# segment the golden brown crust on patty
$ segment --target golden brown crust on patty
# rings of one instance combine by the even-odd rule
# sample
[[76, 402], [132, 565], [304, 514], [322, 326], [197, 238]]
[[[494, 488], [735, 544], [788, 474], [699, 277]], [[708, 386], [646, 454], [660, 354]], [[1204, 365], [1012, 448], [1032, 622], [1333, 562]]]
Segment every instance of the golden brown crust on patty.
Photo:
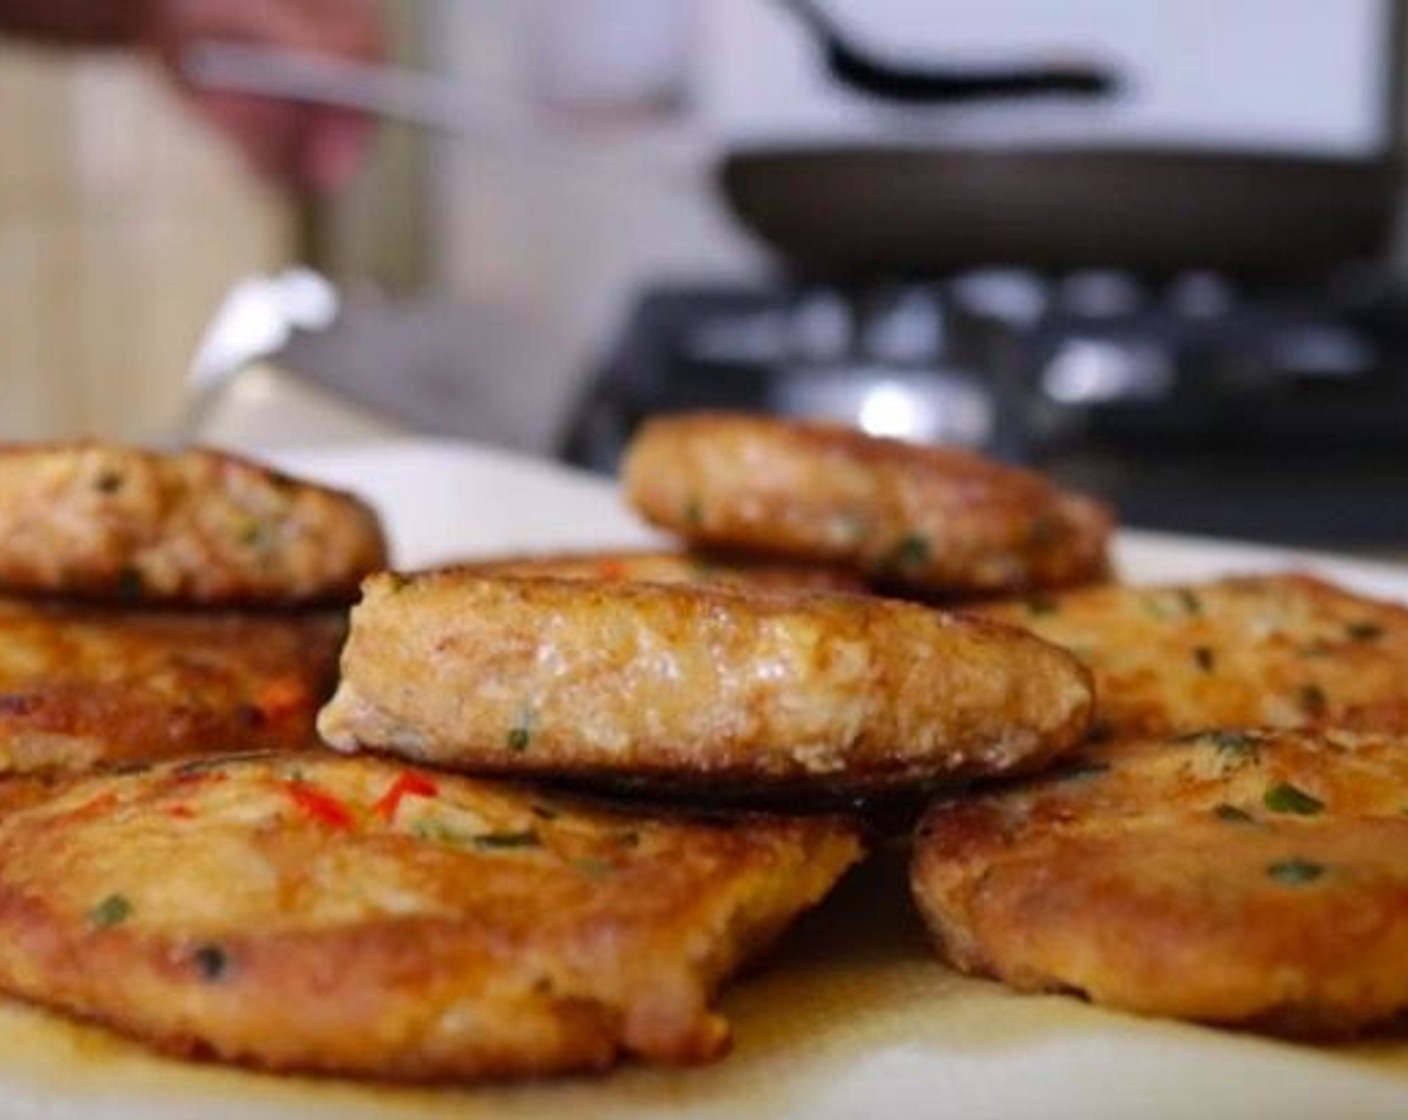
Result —
[[1223, 732], [1185, 738], [1101, 745], [1034, 782], [933, 808], [919, 830], [912, 887], [944, 957], [966, 971], [992, 975], [1025, 990], [1075, 990], [1098, 1002], [1135, 1011], [1304, 1035], [1344, 1035], [1394, 1019], [1408, 1006], [1408, 739], [1348, 732]]
[[130, 603], [221, 605], [287, 604], [350, 601], [362, 576], [387, 565], [386, 547], [375, 512], [351, 495], [295, 480], [236, 456], [200, 448], [171, 454], [93, 443], [10, 446], [0, 448], [0, 588], [15, 592], [56, 594]]
[[1334, 726], [1408, 731], [1408, 607], [1364, 597], [1307, 575], [1280, 574], [1165, 587], [1101, 587], [974, 609], [972, 613], [1028, 629], [1074, 652], [1094, 671], [1098, 699], [1097, 728], [1118, 737], [1240, 726]]
[[707, 1061], [728, 1047], [727, 1023], [708, 1006], [715, 989], [740, 962], [776, 937], [796, 913], [817, 901], [861, 852], [853, 826], [836, 818], [790, 819], [746, 816], [710, 821], [627, 814], [513, 787], [414, 770], [376, 759], [346, 759], [325, 753], [189, 763], [53, 783], [0, 816], [0, 990], [101, 1023], [175, 1053], [267, 1067], [403, 1079], [474, 1079], [604, 1069], [624, 1055], [669, 1062]]
[[796, 563], [784, 563], [732, 555], [726, 556], [703, 553], [640, 550], [636, 551], [589, 551], [495, 557], [455, 564], [450, 567], [479, 575], [587, 579], [610, 581], [705, 584], [773, 589], [795, 588], [863, 593], [868, 589], [865, 581], [853, 573], [837, 567]]
[[316, 744], [315, 712], [332, 690], [346, 618], [342, 612], [324, 611], [289, 614], [134, 610], [0, 598], [0, 773], [87, 769], [93, 765], [229, 749], [234, 745], [262, 748], [300, 748]]
[[739, 414], [703, 413], [650, 420], [640, 429], [627, 452], [622, 474], [630, 502], [648, 519], [699, 546], [746, 549], [783, 557], [849, 565], [872, 578], [934, 592], [982, 591], [1075, 585], [1104, 575], [1111, 520], [1108, 510], [1086, 498], [1060, 492], [1039, 476], [954, 449], [917, 446], [840, 427]]
[[375, 747], [470, 771], [609, 778], [658, 778], [702, 786], [779, 784], [828, 792], [882, 788], [938, 777], [998, 773], [1038, 764], [1081, 739], [1092, 704], [1087, 676], [1071, 656], [1010, 627], [959, 619], [916, 605], [864, 596], [748, 592], [719, 588], [479, 577], [444, 571], [415, 577], [380, 575], [370, 578], [354, 611], [338, 692], [319, 717], [319, 731], [336, 748]]

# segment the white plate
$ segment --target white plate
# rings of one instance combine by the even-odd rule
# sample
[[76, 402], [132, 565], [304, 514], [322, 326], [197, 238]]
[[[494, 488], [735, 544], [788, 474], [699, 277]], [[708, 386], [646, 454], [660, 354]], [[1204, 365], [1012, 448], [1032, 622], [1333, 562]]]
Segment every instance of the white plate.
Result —
[[[1017, 997], [991, 984], [959, 978], [933, 962], [905, 896], [902, 869], [880, 860], [855, 877], [800, 927], [768, 969], [733, 986], [723, 1001], [737, 1038], [733, 1055], [716, 1066], [690, 1070], [625, 1069], [604, 1079], [473, 1090], [390, 1089], [343, 1082], [274, 1077], [163, 1060], [94, 1028], [72, 1026], [43, 1013], [0, 1002], [0, 1116], [59, 1118], [363, 1118], [597, 1116], [696, 1118], [779, 1117], [1010, 1117], [1391, 1116], [1408, 1116], [1408, 1042], [1320, 1049], [1112, 1013], [1063, 997]], [[406, 442], [355, 450], [276, 455], [285, 468], [367, 494], [386, 516], [401, 565], [411, 566], [488, 551], [641, 544], [657, 539], [626, 512], [609, 484], [544, 464], [448, 443]], [[1313, 570], [1364, 590], [1408, 601], [1408, 570], [1209, 541], [1130, 533], [1118, 543], [1123, 574], [1142, 582], [1291, 567]]]

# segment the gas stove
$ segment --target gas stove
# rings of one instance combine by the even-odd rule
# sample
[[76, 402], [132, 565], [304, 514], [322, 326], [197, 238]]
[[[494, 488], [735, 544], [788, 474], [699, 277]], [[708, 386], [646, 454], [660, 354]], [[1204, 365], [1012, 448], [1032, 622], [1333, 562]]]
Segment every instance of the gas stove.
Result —
[[1299, 544], [1383, 547], [1408, 546], [1408, 307], [1370, 270], [1346, 270], [1318, 284], [1248, 290], [1215, 273], [1192, 271], [1155, 283], [1116, 270], [1048, 275], [1012, 269], [974, 272], [934, 282], [849, 288], [818, 286], [666, 286], [643, 294], [570, 416], [560, 451], [569, 462], [610, 473], [636, 425], [654, 413], [706, 408], [745, 409], [838, 420], [884, 436], [965, 446], [1030, 467], [1114, 502], [1127, 525]]

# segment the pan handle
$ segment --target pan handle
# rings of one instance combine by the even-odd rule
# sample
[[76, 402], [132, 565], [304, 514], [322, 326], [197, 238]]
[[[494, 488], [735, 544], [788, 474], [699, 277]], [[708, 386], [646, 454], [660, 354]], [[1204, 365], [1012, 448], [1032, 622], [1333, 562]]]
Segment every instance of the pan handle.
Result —
[[841, 83], [875, 98], [903, 104], [937, 104], [1050, 96], [1103, 97], [1117, 91], [1119, 77], [1109, 68], [1082, 63], [1051, 64], [1042, 62], [976, 69], [940, 67], [917, 67], [878, 58], [854, 43], [830, 14], [815, 0], [779, 0], [822, 46], [828, 71]]

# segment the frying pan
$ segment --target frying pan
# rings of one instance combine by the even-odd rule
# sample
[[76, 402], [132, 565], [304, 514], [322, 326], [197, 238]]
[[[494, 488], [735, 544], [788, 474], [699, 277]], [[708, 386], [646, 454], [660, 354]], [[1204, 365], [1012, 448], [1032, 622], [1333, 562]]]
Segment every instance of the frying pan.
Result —
[[1399, 164], [1388, 158], [1370, 161], [1150, 149], [986, 149], [978, 147], [874, 148], [818, 147], [732, 151], [720, 169], [723, 193], [740, 221], [801, 271], [829, 274], [935, 274], [971, 266], [1012, 263], [1054, 268], [1120, 266], [1155, 272], [1198, 266], [1242, 274], [1301, 271], [1381, 254], [1389, 238], [1401, 176]]
[[[1362, 160], [1162, 148], [996, 147], [935, 142], [924, 146], [756, 146], [727, 153], [719, 169], [723, 194], [740, 221], [799, 270], [832, 274], [936, 274], [977, 265], [1018, 263], [1049, 268], [1120, 266], [1155, 272], [1197, 266], [1239, 274], [1300, 271], [1382, 254], [1390, 236], [1402, 174], [1396, 152]], [[1051, 96], [1103, 98], [1119, 87], [1118, 76], [1098, 65], [1051, 67], [1031, 62], [979, 72], [900, 66], [863, 51], [815, 0], [778, 0], [816, 40], [832, 78], [864, 96], [891, 102], [944, 104]], [[1400, 69], [1395, 59], [1390, 66], [1390, 136], [1398, 137]], [[1398, 0], [1389, 9], [1401, 28], [1404, 4]]]
[[[1198, 266], [1238, 273], [1305, 270], [1381, 253], [1389, 237], [1402, 176], [1396, 155], [1361, 161], [1168, 150], [817, 146], [737, 149], [725, 155], [720, 170], [722, 191], [740, 220], [798, 270], [841, 275], [932, 275], [974, 265], [1016, 263], [1055, 268], [1109, 265], [1156, 271]], [[202, 43], [185, 61], [188, 78], [197, 85], [340, 106], [495, 142], [523, 142], [493, 123], [505, 114], [479, 94], [425, 74], [239, 43]], [[1039, 60], [975, 71], [895, 64], [862, 51], [812, 0], [781, 0], [817, 40], [832, 77], [868, 97], [905, 105], [1062, 97], [1103, 97], [1119, 87], [1119, 78], [1105, 66], [1067, 62], [1057, 67]], [[555, 163], [571, 149], [535, 143], [529, 152]], [[1390, 121], [1398, 121], [1398, 95], [1390, 89]], [[1394, 19], [1402, 23], [1404, 0], [1393, 0]], [[578, 161], [571, 173], [590, 174], [592, 164]]]

